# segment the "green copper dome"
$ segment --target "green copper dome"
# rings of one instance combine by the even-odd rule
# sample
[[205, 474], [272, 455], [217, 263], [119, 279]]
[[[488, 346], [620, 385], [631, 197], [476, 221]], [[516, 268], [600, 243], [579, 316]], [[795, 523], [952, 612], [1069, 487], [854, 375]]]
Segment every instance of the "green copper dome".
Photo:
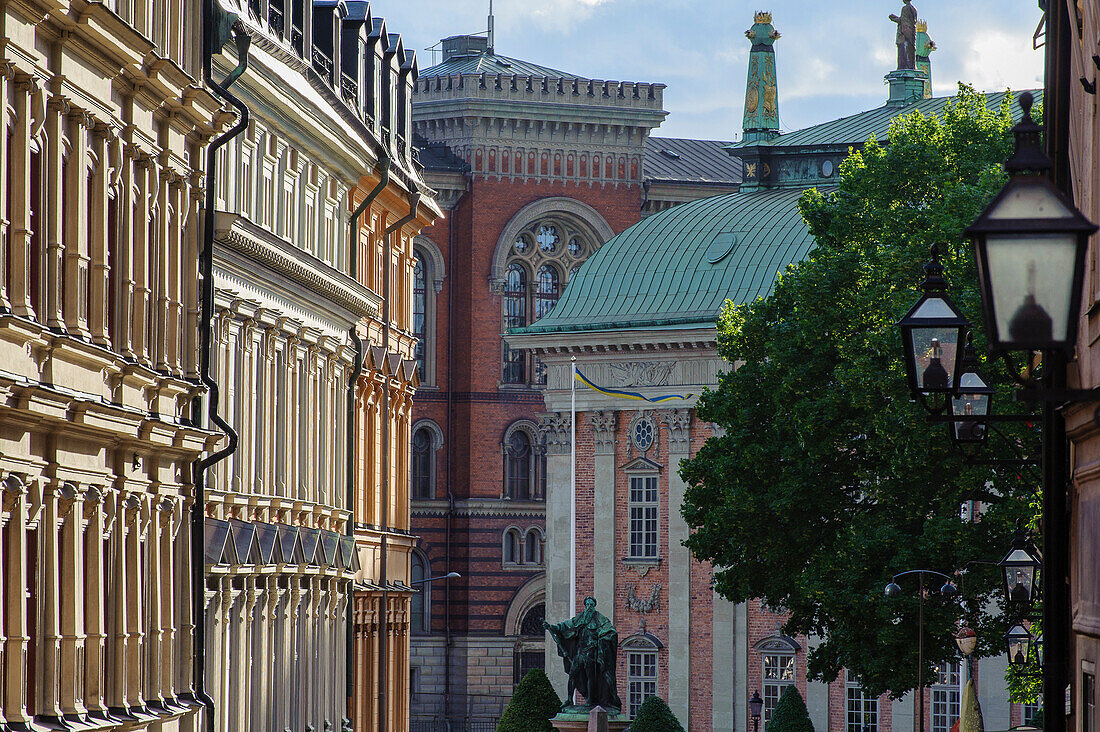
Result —
[[782, 189], [716, 196], [679, 205], [647, 218], [612, 238], [595, 253], [576, 274], [552, 311], [533, 325], [508, 331], [514, 335], [585, 330], [614, 330], [698, 324], [712, 327], [726, 299], [743, 304], [769, 293], [777, 274], [788, 264], [803, 259], [814, 243], [796, 206], [802, 189]]

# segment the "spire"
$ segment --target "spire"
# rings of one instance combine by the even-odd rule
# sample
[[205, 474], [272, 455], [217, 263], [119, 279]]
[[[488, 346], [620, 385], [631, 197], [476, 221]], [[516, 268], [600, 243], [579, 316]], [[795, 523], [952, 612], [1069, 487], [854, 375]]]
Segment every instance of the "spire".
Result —
[[489, 9], [487, 31], [487, 51], [490, 55], [494, 53], [494, 22], [493, 5], [492, 0], [489, 0]]
[[754, 17], [754, 25], [744, 33], [752, 43], [749, 57], [743, 125], [744, 141], [767, 141], [779, 135], [777, 83], [773, 44], [781, 36], [771, 24], [772, 17], [770, 12], [758, 11]]

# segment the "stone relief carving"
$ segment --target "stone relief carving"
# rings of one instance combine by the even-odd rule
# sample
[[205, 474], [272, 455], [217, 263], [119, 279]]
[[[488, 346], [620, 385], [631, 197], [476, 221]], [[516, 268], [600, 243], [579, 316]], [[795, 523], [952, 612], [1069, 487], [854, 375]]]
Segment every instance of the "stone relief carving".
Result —
[[571, 448], [570, 433], [570, 416], [560, 412], [539, 414], [539, 432], [546, 447], [547, 454], [555, 455], [568, 454]]
[[656, 583], [651, 590], [649, 596], [644, 600], [637, 597], [636, 592], [637, 585], [633, 584], [629, 586], [626, 601], [626, 605], [630, 609], [640, 613], [647, 613], [660, 610], [660, 594], [662, 587], [662, 583]]
[[669, 453], [690, 453], [690, 433], [692, 414], [690, 409], [669, 409], [662, 412], [662, 417], [669, 430]]
[[676, 363], [667, 361], [658, 361], [654, 362], [639, 362], [613, 363], [609, 364], [611, 379], [613, 387], [641, 386], [659, 386], [668, 384], [674, 367]]
[[597, 410], [589, 413], [589, 421], [593, 431], [595, 447], [594, 454], [615, 454], [616, 413], [609, 411]]

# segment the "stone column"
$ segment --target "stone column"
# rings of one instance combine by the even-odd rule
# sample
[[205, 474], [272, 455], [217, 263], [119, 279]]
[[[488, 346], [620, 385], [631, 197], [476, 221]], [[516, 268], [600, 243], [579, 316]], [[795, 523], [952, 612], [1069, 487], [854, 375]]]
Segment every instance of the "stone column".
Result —
[[185, 252], [183, 273], [183, 305], [185, 316], [182, 335], [183, 349], [183, 366], [185, 375], [190, 378], [198, 376], [198, 322], [200, 318], [198, 256], [197, 232], [200, 224], [200, 214], [203, 196], [200, 172], [194, 171], [184, 191], [188, 203], [186, 219], [180, 221], [184, 227], [183, 239]]
[[158, 673], [159, 677], [158, 689], [161, 700], [170, 701], [175, 699], [175, 666], [180, 662], [176, 653], [177, 646], [175, 642], [176, 630], [175, 620], [176, 576], [180, 570], [187, 571], [188, 567], [176, 564], [176, 553], [174, 549], [174, 537], [180, 529], [177, 519], [177, 505], [171, 498], [163, 498], [158, 505], [161, 527], [158, 539], [160, 543], [159, 551], [160, 567], [158, 575], [160, 580], [160, 624], [159, 653], [156, 661], [159, 665]]
[[110, 325], [113, 335], [114, 350], [126, 358], [134, 358], [134, 333], [138, 321], [134, 318], [135, 308], [135, 205], [133, 192], [138, 168], [134, 159], [135, 151], [133, 146], [120, 141], [119, 145], [122, 149], [119, 155], [120, 170], [115, 205], [118, 212], [118, 229], [114, 234], [118, 239], [114, 249], [115, 259], [111, 266], [116, 270], [115, 283], [116, 291], [110, 294], [115, 301], [114, 320]]
[[[177, 645], [175, 672], [175, 690], [177, 694], [185, 694], [193, 696], [194, 690], [193, 667], [193, 643], [195, 627], [192, 606], [192, 594], [205, 592], [204, 586], [193, 587], [191, 573], [192, 548], [190, 534], [191, 508], [195, 500], [189, 497], [183, 500], [179, 506], [180, 522], [176, 540], [178, 547], [176, 556], [179, 568], [176, 599], [176, 619]], [[192, 484], [186, 484], [181, 487], [184, 496], [194, 496], [194, 488]]]
[[162, 543], [162, 535], [165, 531], [160, 505], [154, 504], [150, 508], [144, 545], [145, 551], [143, 571], [148, 579], [144, 583], [146, 590], [144, 600], [145, 612], [142, 619], [144, 636], [141, 654], [144, 658], [143, 701], [157, 708], [163, 707], [164, 698], [161, 694], [160, 656], [163, 633], [161, 618], [163, 591], [162, 561], [161, 557]]
[[110, 513], [111, 530], [108, 546], [109, 576], [106, 613], [108, 623], [105, 674], [106, 703], [110, 710], [127, 711], [126, 683], [127, 669], [127, 598], [130, 574], [127, 570], [127, 534], [130, 529], [127, 514], [128, 497], [119, 490], [125, 486], [125, 479], [119, 479], [106, 507]]
[[170, 302], [170, 276], [172, 251], [169, 230], [173, 223], [174, 208], [169, 201], [170, 187], [175, 174], [168, 168], [160, 166], [156, 173], [156, 187], [151, 197], [151, 221], [153, 225], [150, 246], [155, 253], [153, 273], [152, 292], [155, 316], [151, 318], [150, 329], [152, 334], [151, 359], [157, 370], [163, 372], [171, 371], [168, 356], [168, 337]]
[[107, 138], [111, 129], [105, 124], [97, 124], [92, 135], [92, 154], [96, 160], [88, 193], [88, 247], [90, 259], [90, 270], [88, 276], [89, 309], [88, 316], [88, 328], [95, 343], [106, 346], [110, 344], [110, 325], [108, 321], [108, 303], [113, 294], [109, 290], [109, 275], [111, 264], [109, 257], [110, 242], [118, 233], [108, 230], [108, 213], [109, 204], [108, 191], [109, 171]]
[[42, 294], [45, 305], [45, 324], [52, 329], [60, 332], [64, 327], [63, 300], [63, 289], [64, 223], [64, 193], [63, 116], [68, 113], [69, 103], [61, 97], [55, 95], [50, 97], [46, 111], [44, 129], [46, 144], [45, 164], [42, 169], [45, 224], [44, 228], [46, 253], [45, 262], [45, 290]]
[[181, 360], [181, 326], [183, 306], [183, 277], [186, 247], [183, 242], [184, 222], [188, 214], [188, 198], [183, 188], [186, 179], [174, 173], [170, 180], [168, 195], [167, 240], [167, 292], [168, 306], [164, 336], [166, 347], [165, 357], [167, 369], [174, 374], [181, 374], [183, 368]]
[[[7, 219], [9, 191], [13, 183], [8, 172], [18, 172], [9, 167], [11, 152], [9, 148], [5, 123], [5, 134], [0, 135], [0, 273], [8, 273], [8, 253], [11, 221]], [[14, 100], [9, 100], [13, 92], [14, 67], [10, 63], [4, 62], [0, 64], [0, 103], [3, 109], [15, 108]], [[9, 310], [11, 306], [8, 294], [7, 276], [0, 276], [0, 312]], [[4, 641], [0, 637], [0, 650]], [[19, 90], [14, 90], [17, 95]], [[20, 172], [22, 176], [26, 172]]]
[[43, 485], [42, 500], [38, 529], [41, 550], [40, 561], [40, 574], [37, 580], [37, 588], [40, 594], [40, 624], [37, 629], [36, 667], [39, 678], [36, 688], [37, 699], [34, 707], [36, 715], [59, 717], [62, 713], [59, 694], [60, 690], [54, 681], [60, 678], [61, 670], [60, 658], [61, 644], [60, 605], [59, 595], [61, 579], [60, 574], [59, 549], [60, 523], [58, 513], [63, 486], [54, 479]]
[[744, 677], [737, 677], [734, 671], [735, 654], [739, 646], [738, 637], [743, 640], [744, 636], [737, 636], [735, 632], [735, 605], [721, 597], [718, 593], [712, 591], [712, 660], [710, 672], [712, 681], [712, 732], [733, 732], [735, 716], [735, 701], [741, 698], [735, 690], [735, 679]]
[[87, 526], [85, 530], [87, 539], [84, 560], [85, 591], [84, 596], [84, 628], [85, 636], [84, 659], [84, 704], [88, 711], [104, 713], [107, 709], [103, 683], [106, 637], [104, 584], [106, 580], [103, 557], [105, 524], [104, 517], [104, 490], [92, 485], [84, 494], [83, 511]]
[[84, 715], [88, 711], [84, 704], [84, 658], [86, 637], [84, 633], [84, 594], [86, 580], [84, 555], [83, 506], [82, 493], [73, 483], [63, 483], [59, 492], [58, 515], [65, 522], [61, 528], [60, 581], [62, 590], [60, 608], [60, 681], [59, 700], [63, 713], [67, 715]]
[[[0, 677], [0, 699], [3, 703], [5, 721], [9, 724], [21, 723], [28, 726], [32, 719], [27, 713], [27, 654], [30, 640], [28, 632], [27, 602], [5, 602], [1, 607], [4, 617], [4, 637], [3, 673]], [[7, 538], [6, 544], [2, 547], [4, 582], [0, 583], [22, 595], [29, 586], [27, 567], [27, 488], [21, 476], [10, 474], [2, 481], [2, 516], [6, 517], [5, 533]]]
[[65, 121], [69, 143], [69, 155], [64, 167], [64, 210], [60, 214], [64, 219], [64, 275], [63, 310], [65, 326], [69, 333], [85, 338], [91, 337], [88, 328], [89, 262], [89, 236], [88, 135], [93, 123], [92, 115], [82, 110], [72, 109]]
[[[36, 318], [31, 299], [32, 254], [31, 247], [31, 213], [35, 201], [31, 186], [32, 95], [42, 93], [33, 79], [17, 77], [12, 95], [15, 114], [8, 151], [10, 155], [10, 174], [7, 180], [6, 192], [10, 199], [11, 220], [8, 227], [10, 281], [8, 295], [13, 312], [18, 316], [32, 319]], [[5, 709], [11, 710], [16, 708], [5, 703]]]
[[149, 238], [150, 228], [149, 188], [151, 175], [149, 158], [142, 156], [135, 160], [132, 169], [134, 180], [135, 198], [131, 202], [130, 232], [132, 237], [132, 267], [129, 273], [132, 278], [131, 343], [135, 356], [141, 363], [149, 365], [150, 349], [150, 259], [152, 255], [152, 243]]
[[601, 612], [613, 621], [615, 606], [615, 494], [616, 482], [615, 449], [617, 412], [612, 411], [592, 411], [588, 416], [594, 439], [594, 495], [593, 518], [594, 535], [593, 548], [593, 572], [594, 594]]
[[669, 614], [669, 707], [679, 719], [689, 720], [690, 700], [690, 669], [691, 624], [690, 611], [691, 583], [691, 553], [681, 542], [688, 537], [688, 530], [681, 512], [686, 486], [678, 471], [679, 461], [690, 456], [691, 411], [687, 409], [671, 409], [663, 412], [663, 418], [668, 427], [669, 442], [667, 475], [669, 482], [667, 515], [668, 519]]
[[[570, 415], [556, 412], [540, 416], [540, 428], [546, 447], [547, 494], [546, 499], [546, 566], [547, 584], [546, 619], [553, 624], [569, 617], [571, 580], [570, 573], [571, 535], [570, 524]], [[547, 643], [545, 665], [549, 678], [560, 696], [565, 696], [567, 679], [553, 643]]]
[[145, 636], [143, 625], [144, 615], [144, 606], [142, 588], [134, 583], [134, 577], [142, 577], [149, 567], [142, 565], [140, 549], [141, 536], [145, 531], [142, 502], [138, 494], [132, 491], [125, 499], [125, 521], [127, 525], [125, 548], [127, 574], [119, 580], [130, 584], [125, 600], [126, 606], [125, 619], [127, 634], [126, 642], [125, 699], [127, 707], [142, 708], [142, 655]]

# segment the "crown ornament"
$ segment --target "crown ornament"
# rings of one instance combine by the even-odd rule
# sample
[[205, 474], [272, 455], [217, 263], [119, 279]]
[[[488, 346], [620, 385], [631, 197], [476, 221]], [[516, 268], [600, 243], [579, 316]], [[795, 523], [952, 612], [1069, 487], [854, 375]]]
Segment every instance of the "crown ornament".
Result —
[[927, 21], [922, 19], [918, 19], [915, 24], [915, 30], [918, 32], [927, 32]]
[[754, 16], [754, 22], [761, 24], [770, 24], [772, 21], [772, 14], [769, 12], [761, 11], [757, 11]]

